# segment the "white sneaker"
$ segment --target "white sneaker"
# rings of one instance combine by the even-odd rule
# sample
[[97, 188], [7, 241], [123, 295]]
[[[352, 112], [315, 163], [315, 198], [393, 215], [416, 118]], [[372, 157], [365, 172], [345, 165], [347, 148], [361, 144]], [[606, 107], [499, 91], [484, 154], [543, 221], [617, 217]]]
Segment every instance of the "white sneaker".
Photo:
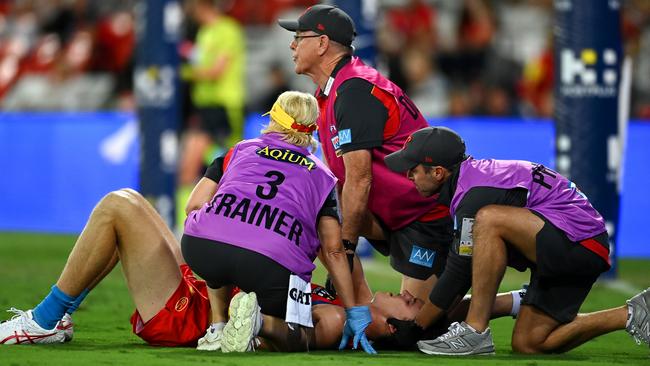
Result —
[[225, 328], [225, 323], [221, 322], [219, 323], [213, 323], [207, 328], [206, 333], [203, 337], [198, 340], [197, 346], [196, 350], [207, 351], [216, 351], [221, 349], [221, 342], [224, 326]]
[[63, 332], [64, 336], [64, 342], [68, 342], [72, 340], [74, 331], [74, 324], [72, 320], [71, 315], [67, 313], [65, 313], [61, 320], [57, 323], [56, 328], [59, 331]]
[[46, 330], [39, 326], [33, 319], [32, 310], [24, 311], [12, 308], [7, 312], [12, 312], [16, 314], [10, 320], [0, 323], [0, 344], [40, 344], [63, 343], [65, 338], [64, 332], [60, 331], [56, 328], [50, 330]]
[[223, 353], [254, 351], [255, 347], [255, 338], [262, 326], [262, 318], [261, 309], [258, 304], [255, 292], [248, 293], [240, 292], [232, 298], [229, 308], [229, 320], [224, 328], [221, 343], [221, 348]]

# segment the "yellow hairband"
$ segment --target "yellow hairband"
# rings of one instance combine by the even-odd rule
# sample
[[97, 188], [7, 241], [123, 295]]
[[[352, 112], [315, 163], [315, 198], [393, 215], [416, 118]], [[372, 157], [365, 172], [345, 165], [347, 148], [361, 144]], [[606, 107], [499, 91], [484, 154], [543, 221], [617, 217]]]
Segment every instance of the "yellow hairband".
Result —
[[276, 101], [269, 112], [263, 114], [262, 116], [271, 115], [271, 118], [282, 126], [287, 129], [291, 129], [295, 130], [299, 132], [307, 133], [311, 133], [318, 128], [317, 127], [316, 124], [309, 126], [297, 123], [294, 118], [287, 113], [283, 109]]

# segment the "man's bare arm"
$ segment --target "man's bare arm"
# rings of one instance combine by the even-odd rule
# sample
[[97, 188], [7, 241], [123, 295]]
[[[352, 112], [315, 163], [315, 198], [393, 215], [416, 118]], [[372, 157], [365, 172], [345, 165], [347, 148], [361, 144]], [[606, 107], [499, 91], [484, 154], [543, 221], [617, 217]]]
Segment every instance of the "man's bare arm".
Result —
[[341, 200], [343, 221], [342, 238], [356, 244], [368, 209], [367, 204], [372, 181], [371, 160], [371, 150], [356, 150], [344, 154], [343, 156], [346, 172], [345, 181], [342, 189]]
[[352, 277], [345, 251], [342, 242], [340, 232], [340, 226], [338, 222], [335, 218], [327, 216], [322, 216], [319, 221], [318, 228], [319, 237], [321, 241], [321, 260], [329, 272], [337, 292], [346, 308], [348, 308], [356, 305]]

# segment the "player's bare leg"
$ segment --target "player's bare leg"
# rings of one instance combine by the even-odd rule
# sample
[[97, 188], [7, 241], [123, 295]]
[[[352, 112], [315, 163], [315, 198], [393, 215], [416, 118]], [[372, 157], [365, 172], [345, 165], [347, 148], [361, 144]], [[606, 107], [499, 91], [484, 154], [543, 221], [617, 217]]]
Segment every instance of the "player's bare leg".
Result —
[[[516, 310], [514, 314], [513, 313], [514, 300], [513, 299], [513, 292], [499, 293], [496, 297], [492, 308], [491, 319], [493, 319], [510, 315], [517, 317], [520, 310]], [[450, 321], [461, 321], [466, 318], [469, 308], [471, 300], [471, 296], [468, 295], [454, 307], [450, 309], [447, 316]], [[518, 296], [517, 301], [522, 300]], [[518, 292], [522, 290], [517, 290]]]
[[212, 323], [218, 323], [222, 322], [224, 323], [228, 321], [227, 313], [229, 302], [229, 298], [232, 288], [231, 286], [224, 286], [218, 289], [212, 289], [208, 287], [208, 297], [211, 305]]
[[96, 206], [70, 254], [60, 278], [40, 304], [31, 311], [11, 310], [19, 315], [0, 326], [0, 343], [7, 344], [38, 343], [58, 343], [72, 339], [71, 319], [63, 314], [70, 314], [77, 308], [88, 292], [114, 268], [120, 258], [123, 263], [123, 268], [132, 297], [145, 322], [163, 308], [167, 299], [177, 287], [181, 277], [178, 265], [181, 261], [180, 251], [173, 237], [158, 215], [142, 196], [132, 190], [120, 190], [106, 195]]
[[207, 292], [211, 310], [211, 323], [203, 337], [200, 338], [197, 343], [197, 350], [206, 351], [217, 351], [222, 349], [221, 344], [223, 335], [223, 331], [228, 320], [227, 312], [229, 304], [229, 298], [232, 291], [232, 286], [223, 286], [217, 289], [207, 288]]
[[85, 228], [75, 244], [57, 284], [61, 290], [71, 296], [75, 296], [99, 282], [116, 264], [116, 253], [122, 263], [122, 267], [131, 296], [144, 322], [152, 318], [165, 304], [167, 300], [176, 289], [181, 279], [179, 265], [183, 262], [178, 245], [173, 235], [151, 205], [136, 191], [128, 189], [108, 193], [94, 209]]

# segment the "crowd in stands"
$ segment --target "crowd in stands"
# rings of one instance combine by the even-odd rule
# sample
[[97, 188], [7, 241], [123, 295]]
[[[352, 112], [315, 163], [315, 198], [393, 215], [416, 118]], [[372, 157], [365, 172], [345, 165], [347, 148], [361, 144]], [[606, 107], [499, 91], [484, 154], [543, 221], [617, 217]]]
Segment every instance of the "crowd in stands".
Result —
[[[376, 65], [407, 92], [427, 117], [476, 115], [533, 118], [551, 118], [553, 113], [553, 0], [378, 0], [378, 16], [375, 23], [377, 52]], [[4, 110], [52, 110], [133, 109], [132, 77], [136, 20], [133, 15], [134, 0], [0, 0], [0, 102]], [[294, 75], [288, 47], [291, 38], [275, 24], [277, 17], [291, 16], [318, 2], [313, 0], [226, 0], [227, 12], [245, 27], [247, 48], [247, 111], [264, 111], [279, 92], [287, 88], [312, 91], [308, 80]], [[633, 59], [631, 117], [650, 120], [650, 0], [627, 0], [622, 2], [622, 31], [625, 53]], [[193, 41], [196, 28], [190, 17], [186, 17], [186, 40]]]
[[[112, 108], [124, 101], [131, 101], [131, 79], [134, 43], [134, 21], [132, 13], [134, 1], [45, 0], [5, 0], [0, 3], [0, 96], [4, 110], [88, 110]], [[122, 108], [132, 108], [132, 103], [128, 104]]]

